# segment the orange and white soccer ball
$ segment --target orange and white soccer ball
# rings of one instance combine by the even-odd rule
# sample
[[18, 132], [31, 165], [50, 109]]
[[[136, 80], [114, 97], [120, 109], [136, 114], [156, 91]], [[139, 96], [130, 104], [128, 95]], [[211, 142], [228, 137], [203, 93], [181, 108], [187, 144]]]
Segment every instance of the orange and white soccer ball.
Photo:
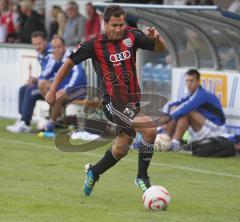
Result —
[[167, 134], [163, 133], [159, 134], [157, 134], [154, 145], [155, 150], [158, 151], [168, 151], [170, 149], [171, 139]]
[[149, 210], [159, 211], [164, 210], [166, 210], [169, 204], [170, 204], [171, 198], [169, 193], [166, 188], [165, 188], [162, 186], [152, 186], [146, 190], [143, 195], [144, 207]]

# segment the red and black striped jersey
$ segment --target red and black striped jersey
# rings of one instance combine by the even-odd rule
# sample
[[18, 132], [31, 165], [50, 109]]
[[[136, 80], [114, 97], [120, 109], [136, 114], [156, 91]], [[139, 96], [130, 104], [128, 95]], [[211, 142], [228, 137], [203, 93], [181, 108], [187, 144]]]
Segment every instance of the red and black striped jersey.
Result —
[[142, 32], [139, 30], [134, 28], [126, 27], [120, 40], [109, 40], [106, 34], [102, 34], [91, 40], [80, 44], [75, 48], [69, 58], [76, 64], [77, 64], [89, 58], [91, 58], [95, 70], [98, 76], [99, 87], [101, 90], [103, 98], [108, 101], [139, 102], [141, 97], [140, 90], [136, 70], [136, 52], [138, 48], [150, 50], [154, 50], [155, 43]]

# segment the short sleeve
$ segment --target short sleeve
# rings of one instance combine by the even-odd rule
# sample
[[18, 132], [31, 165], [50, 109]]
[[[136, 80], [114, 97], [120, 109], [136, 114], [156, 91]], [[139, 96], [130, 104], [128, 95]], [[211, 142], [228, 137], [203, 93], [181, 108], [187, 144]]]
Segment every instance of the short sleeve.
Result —
[[94, 39], [92, 39], [92, 40], [81, 43], [74, 48], [72, 53], [71, 53], [69, 57], [73, 62], [74, 64], [78, 64], [83, 61], [87, 59], [92, 58], [94, 54]]
[[153, 51], [155, 47], [155, 42], [144, 34], [144, 33], [139, 30], [135, 30], [133, 31], [135, 38], [135, 44], [136, 48], [139, 48], [148, 50]]

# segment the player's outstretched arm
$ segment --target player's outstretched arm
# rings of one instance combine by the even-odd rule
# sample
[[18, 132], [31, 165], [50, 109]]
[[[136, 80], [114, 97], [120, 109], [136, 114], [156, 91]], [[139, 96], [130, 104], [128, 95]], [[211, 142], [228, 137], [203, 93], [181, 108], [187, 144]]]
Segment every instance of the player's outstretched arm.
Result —
[[149, 28], [147, 29], [147, 33], [146, 35], [155, 42], [155, 46], [154, 51], [157, 52], [162, 52], [166, 50], [166, 44], [163, 39], [160, 35], [158, 31], [155, 28], [151, 27], [153, 28]]
[[61, 82], [67, 75], [74, 65], [74, 64], [71, 59], [68, 58], [64, 64], [61, 67], [58, 71], [54, 80], [54, 81], [51, 86], [48, 92], [45, 97], [45, 99], [50, 105], [54, 105], [56, 99], [56, 95], [57, 89], [58, 86]]

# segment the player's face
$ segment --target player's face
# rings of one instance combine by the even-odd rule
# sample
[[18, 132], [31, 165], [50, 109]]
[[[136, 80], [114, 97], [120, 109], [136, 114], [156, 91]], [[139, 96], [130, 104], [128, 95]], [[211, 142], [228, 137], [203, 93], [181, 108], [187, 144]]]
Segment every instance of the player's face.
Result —
[[39, 36], [37, 37], [32, 38], [32, 43], [35, 48], [35, 49], [38, 53], [43, 54], [45, 50], [47, 47], [47, 41], [41, 37]]
[[65, 46], [62, 42], [61, 40], [56, 38], [57, 39], [53, 39], [51, 43], [52, 44], [53, 52], [53, 56], [55, 60], [61, 60], [65, 52]]
[[193, 93], [198, 87], [200, 84], [200, 82], [195, 75], [191, 76], [190, 75], [186, 75], [185, 77], [185, 81], [187, 89], [189, 93]]
[[109, 21], [104, 23], [105, 25], [105, 31], [109, 39], [114, 40], [122, 39], [121, 38], [125, 27], [125, 19], [124, 15], [119, 16], [121, 17], [117, 17], [111, 16], [109, 20]]

